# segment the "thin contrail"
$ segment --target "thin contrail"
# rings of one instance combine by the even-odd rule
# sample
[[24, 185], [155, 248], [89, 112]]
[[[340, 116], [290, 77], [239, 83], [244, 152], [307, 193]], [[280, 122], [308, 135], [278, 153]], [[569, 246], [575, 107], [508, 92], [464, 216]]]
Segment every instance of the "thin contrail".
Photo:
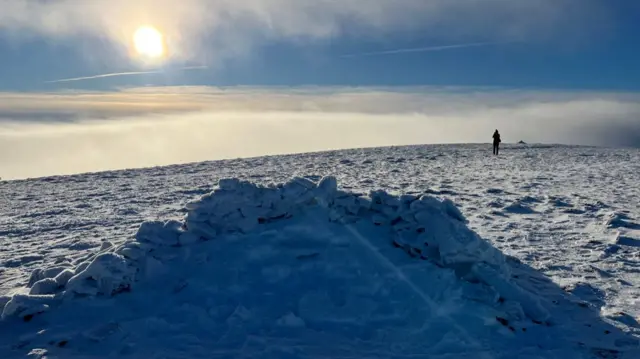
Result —
[[479, 47], [495, 45], [509, 43], [507, 42], [480, 42], [476, 43], [471, 43], [448, 45], [426, 47], [414, 48], [408, 48], [374, 52], [360, 53], [343, 55], [340, 57], [347, 58], [374, 56], [389, 55], [406, 53], [427, 52], [441, 51], [454, 49], [475, 47]]
[[163, 73], [169, 71], [185, 71], [192, 70], [207, 69], [207, 66], [192, 66], [190, 67], [185, 67], [176, 69], [162, 70], [143, 71], [131, 72], [111, 73], [91, 76], [71, 78], [48, 81], [44, 83], [58, 83], [79, 81], [112, 77], [129, 76]]

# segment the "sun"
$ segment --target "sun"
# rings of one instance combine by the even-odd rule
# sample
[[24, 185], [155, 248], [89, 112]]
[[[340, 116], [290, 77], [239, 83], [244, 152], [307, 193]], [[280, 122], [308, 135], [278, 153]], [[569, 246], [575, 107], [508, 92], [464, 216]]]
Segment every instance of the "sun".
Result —
[[149, 58], [154, 59], [160, 58], [164, 56], [166, 51], [164, 37], [160, 31], [150, 26], [141, 26], [134, 32], [133, 41], [134, 48], [138, 55]]

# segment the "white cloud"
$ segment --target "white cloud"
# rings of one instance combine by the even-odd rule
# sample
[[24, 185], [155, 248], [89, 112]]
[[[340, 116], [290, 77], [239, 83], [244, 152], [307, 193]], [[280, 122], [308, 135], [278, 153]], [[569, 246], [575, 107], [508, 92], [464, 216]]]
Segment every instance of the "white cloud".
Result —
[[[608, 16], [601, 0], [332, 0], [95, 0], [88, 1], [70, 0], [3, 0], [0, 15], [0, 29], [16, 35], [27, 34], [61, 37], [80, 37], [91, 36], [109, 39], [120, 45], [129, 46], [132, 34], [139, 25], [148, 24], [156, 26], [166, 33], [170, 43], [170, 51], [179, 58], [193, 58], [201, 60], [225, 58], [249, 51], [255, 42], [265, 38], [304, 41], [341, 36], [377, 38], [393, 31], [408, 30], [421, 30], [424, 36], [436, 40], [469, 40], [474, 41], [497, 40], [550, 39], [583, 36], [606, 22]], [[98, 49], [89, 47], [92, 52]]]
[[154, 113], [167, 113], [200, 111], [215, 112], [301, 112], [389, 114], [403, 114], [424, 113], [432, 115], [475, 112], [482, 110], [505, 109], [520, 107], [530, 104], [566, 104], [580, 102], [601, 101], [636, 104], [640, 95], [633, 93], [572, 92], [547, 90], [543, 91], [531, 91], [494, 87], [432, 87], [428, 86], [402, 87], [330, 87], [318, 86], [296, 87], [226, 87], [184, 86], [180, 87], [154, 87], [126, 88], [116, 92], [84, 92], [78, 91], [43, 93], [0, 93], [0, 118], [10, 119], [12, 114], [22, 113], [27, 115], [60, 113], [64, 115], [75, 113], [75, 117], [68, 116], [67, 120], [132, 116]]
[[[405, 88], [397, 89], [373, 88], [299, 88], [295, 89], [186, 87], [182, 88], [140, 88], [111, 93], [0, 94], [0, 114], [5, 113], [5, 119], [0, 121], [0, 177], [16, 178], [190, 162], [195, 161], [343, 148], [429, 143], [489, 142], [493, 128], [499, 128], [506, 143], [516, 141], [640, 147], [640, 94], [515, 91], [491, 88]], [[60, 115], [58, 123], [42, 121], [43, 114], [50, 116]], [[80, 117], [67, 118], [69, 113], [80, 113]]]

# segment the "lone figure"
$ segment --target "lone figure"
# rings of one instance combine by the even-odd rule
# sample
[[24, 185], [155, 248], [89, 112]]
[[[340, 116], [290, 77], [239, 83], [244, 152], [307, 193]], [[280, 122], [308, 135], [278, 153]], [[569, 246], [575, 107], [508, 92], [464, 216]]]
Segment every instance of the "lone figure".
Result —
[[501, 142], [501, 139], [500, 134], [497, 129], [496, 129], [493, 135], [493, 153], [494, 155], [498, 155], [499, 151], [499, 146]]

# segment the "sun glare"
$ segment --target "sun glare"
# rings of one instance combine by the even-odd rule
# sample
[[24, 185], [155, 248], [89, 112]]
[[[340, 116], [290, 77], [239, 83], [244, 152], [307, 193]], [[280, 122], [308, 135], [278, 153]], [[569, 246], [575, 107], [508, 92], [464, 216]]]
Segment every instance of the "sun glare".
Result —
[[165, 56], [165, 44], [163, 35], [156, 28], [145, 26], [137, 29], [134, 35], [133, 41], [135, 50], [138, 55], [150, 58], [159, 58]]

